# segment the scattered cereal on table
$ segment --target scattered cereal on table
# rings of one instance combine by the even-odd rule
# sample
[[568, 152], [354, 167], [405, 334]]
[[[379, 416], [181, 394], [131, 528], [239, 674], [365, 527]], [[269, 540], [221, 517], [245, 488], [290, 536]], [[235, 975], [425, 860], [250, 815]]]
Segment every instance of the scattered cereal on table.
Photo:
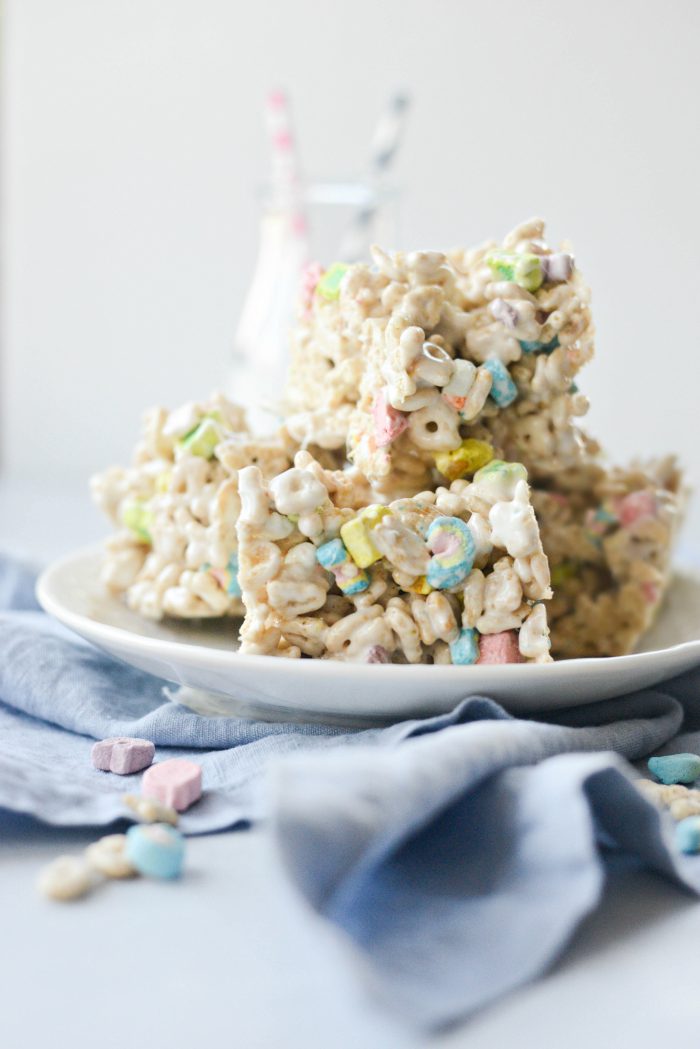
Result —
[[679, 850], [685, 854], [695, 854], [700, 852], [700, 816], [690, 816], [680, 821], [676, 826], [675, 831], [676, 843]]
[[202, 792], [202, 770], [200, 765], [183, 758], [173, 758], [158, 763], [147, 769], [142, 778], [141, 787], [144, 797], [155, 799], [179, 812], [184, 811], [200, 799]]
[[168, 824], [152, 824], [148, 825], [136, 825], [129, 828], [126, 834], [126, 855], [128, 860], [139, 873], [146, 876], [161, 879], [173, 879], [179, 877], [182, 871], [185, 852], [185, 839], [181, 833]]
[[95, 878], [91, 867], [84, 858], [70, 855], [63, 855], [51, 862], [41, 873], [37, 881], [37, 889], [43, 895], [51, 899], [62, 901], [72, 900], [85, 895], [95, 885]]
[[125, 794], [121, 797], [125, 805], [139, 822], [148, 823], [163, 822], [176, 826], [179, 821], [179, 814], [172, 806], [163, 804], [156, 799], [134, 794]]
[[105, 836], [88, 846], [85, 852], [86, 861], [97, 872], [108, 878], [120, 879], [132, 876], [137, 872], [126, 856], [126, 836], [122, 834], [113, 834]]

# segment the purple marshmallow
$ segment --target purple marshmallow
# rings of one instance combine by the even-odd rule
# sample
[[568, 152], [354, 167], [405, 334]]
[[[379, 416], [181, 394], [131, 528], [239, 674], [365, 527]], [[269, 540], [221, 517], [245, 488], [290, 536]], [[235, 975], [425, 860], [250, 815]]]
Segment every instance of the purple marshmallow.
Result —
[[390, 663], [390, 657], [388, 651], [382, 645], [374, 645], [368, 650], [367, 661], [369, 663]]
[[151, 765], [156, 750], [153, 743], [144, 739], [124, 737], [116, 737], [97, 742], [93, 745], [91, 756], [93, 766], [97, 769], [121, 775], [126, 775], [139, 772]]
[[574, 268], [574, 261], [572, 255], [565, 253], [554, 254], [542, 256], [541, 261], [542, 272], [545, 282], [565, 282], [570, 278]]
[[508, 328], [513, 329], [516, 327], [519, 321], [519, 313], [515, 306], [505, 300], [500, 298], [495, 298], [491, 305], [491, 313], [494, 318], [502, 323]]

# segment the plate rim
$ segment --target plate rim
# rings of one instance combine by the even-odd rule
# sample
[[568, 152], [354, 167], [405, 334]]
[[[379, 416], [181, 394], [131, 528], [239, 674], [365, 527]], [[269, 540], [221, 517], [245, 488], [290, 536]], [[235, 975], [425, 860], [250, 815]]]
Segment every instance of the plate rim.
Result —
[[[76, 561], [103, 555], [103, 546], [94, 544], [73, 551], [54, 560], [40, 573], [35, 586], [36, 597], [43, 610], [82, 637], [86, 636], [81, 624], [88, 624], [88, 640], [95, 630], [116, 644], [140, 647], [142, 651], [166, 656], [169, 652], [183, 654], [183, 649], [187, 650], [187, 658], [192, 663], [229, 667], [233, 661], [252, 670], [280, 665], [280, 657], [245, 653], [192, 642], [149, 637], [120, 626], [104, 623], [94, 618], [66, 607], [52, 594], [52, 583], [58, 575]], [[648, 662], [696, 650], [700, 661], [700, 638], [647, 652], [613, 656], [582, 657], [543, 664], [532, 663], [479, 665], [480, 675], [520, 674], [528, 666], [526, 673], [556, 674], [561, 667], [567, 673], [576, 667], [595, 669], [604, 666]], [[466, 676], [472, 668], [468, 666], [413, 664], [366, 664], [327, 659], [285, 659], [284, 666], [292, 673], [302, 672], [292, 667], [303, 668], [303, 672], [330, 677], [337, 676], [340, 668], [357, 676], [374, 677], [378, 672], [376, 667], [381, 665], [381, 675], [399, 678], [409, 672], [430, 676], [440, 673], [454, 678]], [[683, 574], [700, 582], [700, 573], [689, 568], [683, 570]]]

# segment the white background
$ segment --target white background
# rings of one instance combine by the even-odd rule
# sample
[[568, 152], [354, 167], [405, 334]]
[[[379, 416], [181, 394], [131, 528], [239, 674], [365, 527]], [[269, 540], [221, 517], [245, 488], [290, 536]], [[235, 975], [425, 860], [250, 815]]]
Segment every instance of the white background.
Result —
[[698, 337], [700, 5], [689, 0], [659, 2], [410, 0], [308, 0], [246, 3], [209, 0], [6, 0], [4, 40], [4, 325], [0, 419], [5, 472], [75, 481], [130, 452], [142, 408], [153, 402], [176, 403], [220, 386], [256, 243], [255, 188], [266, 168], [266, 143], [261, 113], [265, 91], [277, 83], [291, 90], [306, 169], [315, 176], [362, 175], [373, 122], [390, 92], [405, 85], [415, 104], [396, 176], [404, 187], [400, 247], [429, 247], [484, 240], [536, 212], [548, 218], [552, 240], [572, 239], [580, 266], [593, 287], [599, 350], [579, 383], [593, 401], [589, 424], [617, 458], [679, 450], [696, 484], [700, 482]]

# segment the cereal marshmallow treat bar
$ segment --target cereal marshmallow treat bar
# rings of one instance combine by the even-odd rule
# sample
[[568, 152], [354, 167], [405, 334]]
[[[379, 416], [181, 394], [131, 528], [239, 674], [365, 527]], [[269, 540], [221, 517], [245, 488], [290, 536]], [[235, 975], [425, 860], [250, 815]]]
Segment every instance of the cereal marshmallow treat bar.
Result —
[[551, 564], [554, 595], [550, 608], [553, 653], [560, 658], [619, 655], [630, 652], [654, 620], [669, 581], [671, 555], [685, 500], [680, 472], [673, 458], [630, 468], [606, 468], [595, 461], [557, 479], [556, 489], [535, 489], [531, 496], [541, 525], [543, 544]]
[[119, 528], [107, 541], [101, 579], [113, 592], [125, 594], [127, 605], [142, 615], [156, 619], [166, 616], [194, 618], [241, 614], [235, 523], [239, 508], [237, 471], [253, 462], [269, 477], [290, 466], [289, 452], [280, 438], [253, 438], [247, 431], [243, 411], [219, 394], [204, 403], [189, 403], [172, 412], [157, 407], [146, 414], [141, 437], [130, 468], [114, 467], [91, 480], [93, 498]]
[[578, 461], [582, 443], [570, 421], [587, 410], [587, 401], [574, 386], [573, 377], [594, 351], [588, 292], [569, 252], [552, 253], [543, 240], [544, 223], [534, 219], [514, 230], [500, 246], [494, 242], [472, 252], [389, 254], [373, 248], [374, 265], [334, 266], [307, 287], [305, 316], [295, 334], [287, 395], [289, 432], [301, 443], [339, 449], [347, 437], [348, 455], [383, 499], [470, 474], [494, 456], [516, 454], [529, 468], [549, 473]]
[[526, 470], [521, 464], [493, 461], [477, 472], [472, 483], [463, 481], [384, 505], [352, 506], [354, 493], [343, 473], [325, 470], [305, 450], [295, 455], [294, 467], [267, 481], [257, 466], [239, 471], [241, 510], [238, 521], [239, 576], [246, 613], [241, 635], [243, 652], [297, 657], [301, 655], [372, 663], [499, 663], [550, 660], [547, 618], [543, 601], [551, 596], [548, 567], [529, 495]]

